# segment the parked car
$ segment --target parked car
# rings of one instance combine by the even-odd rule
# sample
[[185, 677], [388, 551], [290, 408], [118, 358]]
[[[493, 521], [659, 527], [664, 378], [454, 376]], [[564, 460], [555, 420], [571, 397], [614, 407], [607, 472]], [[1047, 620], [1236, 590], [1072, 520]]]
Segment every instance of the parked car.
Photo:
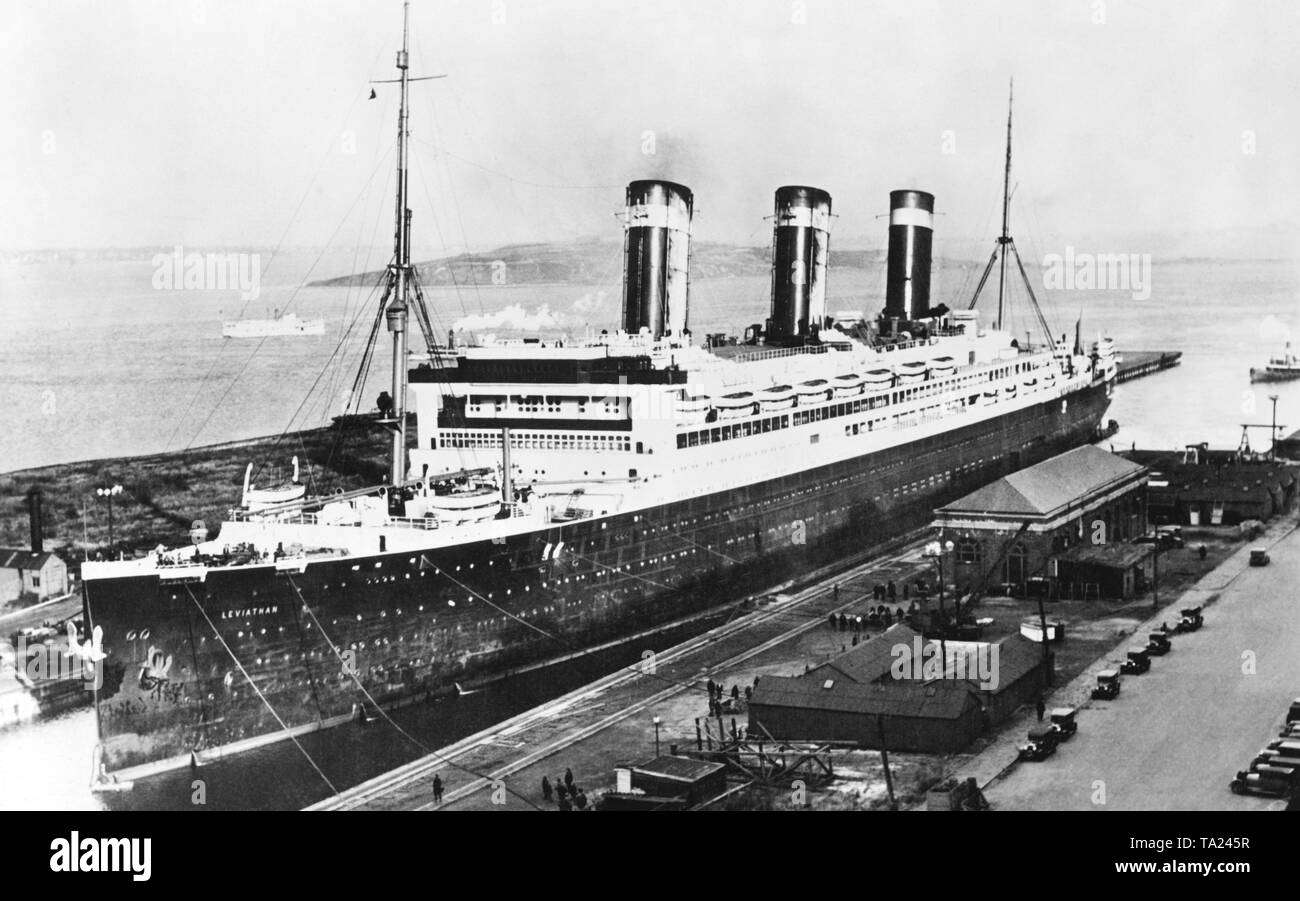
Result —
[[1074, 735], [1077, 730], [1076, 715], [1077, 709], [1070, 707], [1055, 708], [1050, 711], [1050, 718], [1051, 728], [1059, 741], [1065, 741]]
[[1270, 558], [1266, 550], [1261, 548], [1253, 548], [1250, 552], [1250, 557], [1249, 562], [1251, 566], [1264, 566], [1269, 564]]
[[1120, 694], [1121, 683], [1119, 671], [1107, 670], [1097, 674], [1097, 684], [1092, 691], [1091, 696], [1093, 700], [1112, 700]]
[[1150, 653], [1148, 649], [1144, 648], [1127, 651], [1127, 658], [1121, 666], [1121, 673], [1128, 675], [1133, 675], [1145, 673], [1150, 670]]
[[1162, 656], [1168, 653], [1172, 650], [1172, 644], [1168, 636], [1165, 632], [1149, 632], [1147, 649], [1150, 654], [1156, 656]]

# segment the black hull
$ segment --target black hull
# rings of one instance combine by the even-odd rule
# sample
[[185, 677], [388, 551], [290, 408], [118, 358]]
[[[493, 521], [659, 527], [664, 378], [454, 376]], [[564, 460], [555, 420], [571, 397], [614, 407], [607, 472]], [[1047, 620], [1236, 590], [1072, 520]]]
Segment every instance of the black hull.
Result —
[[86, 622], [102, 627], [107, 666], [96, 700], [103, 762], [108, 771], [182, 763], [190, 753], [251, 745], [345, 720], [366, 700], [332, 648], [338, 647], [369, 694], [383, 704], [415, 699], [514, 668], [564, 656], [745, 595], [876, 546], [930, 521], [933, 509], [1011, 471], [1091, 440], [1109, 404], [1107, 385], [1098, 384], [1072, 395], [1065, 406], [1059, 398], [992, 420], [814, 470], [641, 512], [556, 524], [529, 534], [430, 551], [311, 563], [303, 573], [279, 574], [272, 565], [209, 572], [205, 582], [161, 583], [155, 575], [85, 582]]

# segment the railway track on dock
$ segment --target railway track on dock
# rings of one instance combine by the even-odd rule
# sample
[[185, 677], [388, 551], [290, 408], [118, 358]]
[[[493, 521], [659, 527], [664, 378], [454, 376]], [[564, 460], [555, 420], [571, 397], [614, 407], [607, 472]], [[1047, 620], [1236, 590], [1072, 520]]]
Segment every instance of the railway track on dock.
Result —
[[[828, 615], [859, 604], [867, 595], [866, 585], [847, 585], [877, 570], [904, 565], [917, 549], [911, 544], [886, 556], [869, 559], [742, 616], [656, 655], [652, 675], [632, 666], [616, 672], [307, 808], [313, 810], [384, 809], [426, 810], [453, 805], [521, 771], [674, 696], [703, 688], [704, 679], [735, 667], [812, 629], [825, 626]], [[451, 769], [478, 775], [446, 792], [441, 805], [433, 802], [430, 784], [434, 774]], [[843, 588], [837, 600], [827, 582], [839, 583]], [[603, 710], [611, 711], [592, 720], [593, 714]]]

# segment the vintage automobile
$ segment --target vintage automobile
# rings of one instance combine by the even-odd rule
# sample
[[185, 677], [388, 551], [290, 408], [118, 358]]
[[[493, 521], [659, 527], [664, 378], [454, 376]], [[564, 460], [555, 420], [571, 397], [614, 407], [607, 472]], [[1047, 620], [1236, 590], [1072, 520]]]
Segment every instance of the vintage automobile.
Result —
[[1059, 741], [1066, 741], [1077, 732], [1076, 708], [1064, 707], [1062, 708], [1055, 708], [1050, 711], [1050, 727]]
[[1141, 544], [1158, 544], [1161, 550], [1180, 549], [1185, 547], [1185, 541], [1180, 527], [1169, 527], [1159, 527], [1153, 532], [1133, 539], [1134, 543]]
[[1295, 770], [1288, 770], [1284, 773], [1239, 771], [1230, 784], [1230, 789], [1237, 794], [1253, 793], [1277, 797], [1290, 797], [1294, 792], [1296, 783]]
[[1250, 552], [1249, 562], [1251, 566], [1264, 566], [1269, 564], [1270, 558], [1266, 550], [1262, 548], [1253, 548]]
[[1151, 655], [1160, 656], [1169, 653], [1172, 649], [1172, 644], [1168, 636], [1165, 632], [1154, 632], [1149, 634], [1147, 649]]
[[1055, 753], [1059, 737], [1050, 724], [1041, 724], [1029, 729], [1027, 744], [1019, 746], [1019, 760], [1041, 761]]
[[1095, 700], [1113, 700], [1120, 692], [1121, 686], [1120, 673], [1115, 670], [1108, 670], [1097, 673], [1097, 684], [1092, 691], [1091, 698]]
[[1203, 626], [1204, 622], [1201, 606], [1196, 607], [1182, 608], [1180, 612], [1181, 619], [1174, 627], [1174, 632], [1193, 632], [1198, 630]]
[[1300, 740], [1300, 722], [1290, 722], [1282, 726], [1279, 732], [1279, 737], [1285, 739], [1293, 739]]
[[1150, 651], [1146, 648], [1127, 651], [1127, 659], [1121, 664], [1120, 672], [1126, 675], [1134, 675], [1146, 673], [1150, 668]]
[[1287, 723], [1300, 722], [1300, 697], [1292, 701], [1287, 716]]
[[1294, 768], [1300, 768], [1300, 756], [1287, 755], [1273, 751], [1264, 750], [1252, 760], [1251, 765], [1252, 770], [1264, 765]]
[[1300, 756], [1300, 739], [1279, 738], [1270, 741], [1263, 751], [1273, 751], [1286, 754], [1288, 756]]

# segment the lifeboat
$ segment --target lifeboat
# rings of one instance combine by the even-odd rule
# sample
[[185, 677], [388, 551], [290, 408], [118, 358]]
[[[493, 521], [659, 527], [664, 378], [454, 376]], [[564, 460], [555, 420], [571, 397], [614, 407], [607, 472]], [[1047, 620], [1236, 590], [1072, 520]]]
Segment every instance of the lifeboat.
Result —
[[787, 409], [795, 405], [795, 391], [789, 384], [769, 387], [760, 391], [758, 397], [761, 410], [765, 412]]
[[1002, 388], [1002, 396], [1006, 399], [1014, 399], [1017, 395], [1017, 386], [1013, 385], [1008, 385]]
[[955, 361], [951, 356], [943, 356], [932, 359], [929, 363], [929, 368], [933, 378], [941, 377], [952, 374], [955, 370], [956, 366]]
[[1024, 393], [1031, 393], [1036, 392], [1039, 388], [1039, 382], [1036, 377], [1023, 380], [1022, 387]]
[[744, 391], [726, 395], [716, 400], [714, 405], [718, 412], [718, 420], [741, 418], [753, 414], [756, 402], [753, 392]]
[[894, 376], [892, 370], [883, 368], [868, 371], [863, 378], [868, 391], [876, 391], [891, 387], [894, 381]]
[[440, 522], [455, 524], [467, 522], [475, 522], [495, 518], [501, 507], [500, 491], [492, 486], [479, 484], [455, 488], [445, 493], [428, 494], [425, 500], [428, 512], [436, 514]]
[[925, 380], [927, 370], [926, 363], [919, 361], [905, 363], [899, 364], [896, 368], [899, 384], [905, 385], [918, 383]]
[[999, 395], [997, 391], [984, 391], [982, 398], [982, 404], [986, 406], [994, 404], [998, 401]]
[[862, 394], [864, 389], [864, 378], [856, 374], [847, 374], [834, 377], [832, 381], [835, 398], [842, 398], [856, 396]]
[[698, 423], [706, 420], [711, 404], [711, 398], [707, 395], [690, 395], [678, 399], [676, 403], [677, 418], [688, 423]]
[[826, 379], [814, 379], [800, 383], [795, 390], [801, 402], [814, 403], [821, 400], [827, 400], [831, 398], [833, 390]]
[[[300, 483], [299, 462], [295, 455], [292, 459], [293, 475], [291, 485], [275, 488], [257, 488], [252, 485], [253, 464], [249, 463], [246, 469], [241, 504], [244, 509], [250, 512], [255, 512], [270, 508], [302, 501], [305, 496], [306, 486]], [[296, 505], [287, 512], [296, 512]]]

